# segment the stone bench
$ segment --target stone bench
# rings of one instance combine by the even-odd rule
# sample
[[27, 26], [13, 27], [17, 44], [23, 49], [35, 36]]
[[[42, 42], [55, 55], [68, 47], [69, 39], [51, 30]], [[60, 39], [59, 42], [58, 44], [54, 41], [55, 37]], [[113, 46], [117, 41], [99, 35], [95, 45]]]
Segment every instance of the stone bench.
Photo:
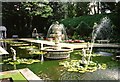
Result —
[[109, 43], [111, 41], [107, 40], [97, 40], [98, 43]]

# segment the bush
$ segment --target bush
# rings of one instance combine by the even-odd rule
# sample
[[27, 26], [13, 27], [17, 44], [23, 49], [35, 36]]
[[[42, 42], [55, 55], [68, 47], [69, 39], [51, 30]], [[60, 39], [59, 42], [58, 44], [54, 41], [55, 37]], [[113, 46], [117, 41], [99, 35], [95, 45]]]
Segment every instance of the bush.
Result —
[[71, 18], [69, 18], [59, 21], [65, 25], [65, 27], [69, 27], [67, 28], [72, 27], [76, 28], [74, 27], [76, 27], [83, 21], [86, 23], [92, 28], [95, 22], [98, 23], [99, 23], [102, 18], [107, 16], [108, 17], [111, 19], [112, 23], [116, 26], [120, 25], [119, 24], [119, 23], [115, 21], [120, 19], [119, 18], [117, 14], [113, 13], [111, 14], [101, 14], [91, 15], [93, 16], [89, 15], [83, 16]]
[[[111, 18], [110, 19], [112, 24], [110, 25], [114, 25], [115, 28], [113, 28], [113, 32], [117, 33], [118, 34], [113, 34], [113, 36], [118, 35], [119, 35], [120, 31], [120, 27], [119, 29], [120, 25], [120, 23], [119, 22], [115, 22], [119, 20], [120, 16], [115, 13], [110, 13], [108, 14], [101, 14], [91, 15], [93, 16], [89, 15], [83, 16], [71, 18], [68, 18], [60, 21], [66, 28], [66, 29], [70, 31], [69, 34], [67, 31], [68, 35], [70, 35], [75, 36], [72, 38], [76, 39], [74, 38], [78, 38], [80, 37], [75, 37], [78, 35], [84, 37], [91, 37], [92, 30], [95, 22], [99, 24], [101, 19], [105, 17]], [[117, 37], [116, 39], [118, 39]], [[75, 32], [77, 33], [74, 33]]]

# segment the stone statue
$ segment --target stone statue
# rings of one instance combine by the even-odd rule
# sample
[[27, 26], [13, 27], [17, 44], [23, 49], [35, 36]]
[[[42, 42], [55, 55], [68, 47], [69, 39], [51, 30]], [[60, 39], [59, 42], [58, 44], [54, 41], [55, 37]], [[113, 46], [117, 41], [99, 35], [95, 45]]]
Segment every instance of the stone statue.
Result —
[[16, 61], [16, 50], [11, 47], [10, 46], [11, 51], [13, 54], [13, 60]]

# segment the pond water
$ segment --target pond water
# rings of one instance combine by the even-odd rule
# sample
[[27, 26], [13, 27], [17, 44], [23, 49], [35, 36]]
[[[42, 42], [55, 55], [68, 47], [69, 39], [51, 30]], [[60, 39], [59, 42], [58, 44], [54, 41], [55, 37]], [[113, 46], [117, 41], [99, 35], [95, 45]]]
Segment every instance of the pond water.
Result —
[[[67, 60], [71, 60], [73, 59], [80, 60], [81, 58], [80, 54], [78, 54], [82, 51], [80, 50], [76, 50], [70, 54], [70, 58], [66, 59], [58, 60], [51, 60], [44, 58], [44, 60], [45, 61], [31, 64], [22, 64], [16, 65], [4, 64], [0, 64], [1, 68], [2, 66], [2, 71], [14, 70], [15, 69], [28, 68], [41, 78], [47, 80], [116, 80], [120, 79], [119, 75], [118, 77], [120, 65], [119, 66], [118, 61], [116, 61], [112, 60], [113, 56], [102, 56], [92, 57], [92, 60], [99, 63], [103, 63], [107, 64], [107, 69], [103, 70], [98, 70], [94, 72], [90, 73], [85, 73], [81, 74], [83, 73], [72, 72], [68, 72], [67, 73], [66, 68], [62, 67], [64, 66], [59, 66], [59, 62]], [[35, 54], [29, 54], [27, 49], [17, 48], [20, 46], [17, 46], [18, 44], [19, 42], [16, 43], [17, 44], [16, 46], [15, 44], [14, 46], [15, 42], [14, 43], [13, 42], [5, 41], [7, 42], [6, 49], [10, 54], [8, 55], [4, 55], [2, 56], [2, 60], [13, 57], [11, 55], [10, 47], [12, 46], [15, 49], [17, 53], [17, 57], [24, 58], [28, 58], [39, 59], [40, 61], [41, 57], [42, 56]], [[30, 43], [27, 43], [23, 42], [22, 44], [26, 44], [23, 46], [27, 46], [29, 45], [25, 45], [28, 44], [30, 45]], [[36, 46], [35, 48], [37, 49], [39, 48], [37, 44], [32, 44]], [[32, 47], [31, 48], [32, 50]]]

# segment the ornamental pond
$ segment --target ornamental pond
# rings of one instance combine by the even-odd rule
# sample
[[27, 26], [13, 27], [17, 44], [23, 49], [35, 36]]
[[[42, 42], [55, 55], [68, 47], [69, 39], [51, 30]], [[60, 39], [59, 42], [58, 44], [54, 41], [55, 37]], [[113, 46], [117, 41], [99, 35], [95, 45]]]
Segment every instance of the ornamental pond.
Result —
[[[1, 71], [15, 70], [16, 69], [28, 68], [38, 76], [43, 79], [46, 80], [116, 80], [120, 79], [119, 74], [119, 67], [120, 69], [119, 61], [116, 61], [116, 59], [114, 57], [116, 53], [115, 54], [116, 49], [111, 48], [107, 49], [96, 48], [94, 49], [93, 47], [93, 53], [99, 52], [98, 51], [111, 53], [111, 54], [106, 56], [104, 55], [96, 55], [92, 57], [92, 61], [102, 64], [106, 64], [106, 68], [104, 69], [97, 69], [97, 71], [91, 72], [87, 72], [83, 73], [67, 71], [67, 70], [68, 69], [61, 65], [59, 65], [60, 63], [61, 62], [75, 60], [81, 60], [82, 56], [81, 55], [82, 52], [81, 49], [77, 50], [74, 50], [74, 51], [70, 53], [70, 57], [66, 59], [58, 60], [53, 59], [55, 60], [45, 58], [45, 56], [43, 60], [41, 60], [41, 57], [43, 56], [39, 55], [44, 53], [36, 51], [40, 49], [39, 48], [38, 44], [36, 44], [14, 40], [5, 40], [3, 41], [5, 42], [1, 41], [5, 46], [3, 47], [10, 53], [7, 55], [2, 55], [2, 61], [0, 63], [0, 67], [2, 67], [2, 69]], [[11, 47], [13, 47], [16, 51], [17, 60], [22, 61], [26, 61], [28, 62], [20, 63], [10, 63], [9, 61], [13, 60], [12, 59], [12, 54], [10, 48]], [[34, 59], [34, 63], [33, 61]], [[111, 55], [112, 54], [114, 55]], [[22, 60], [19, 60], [20, 59]]]

